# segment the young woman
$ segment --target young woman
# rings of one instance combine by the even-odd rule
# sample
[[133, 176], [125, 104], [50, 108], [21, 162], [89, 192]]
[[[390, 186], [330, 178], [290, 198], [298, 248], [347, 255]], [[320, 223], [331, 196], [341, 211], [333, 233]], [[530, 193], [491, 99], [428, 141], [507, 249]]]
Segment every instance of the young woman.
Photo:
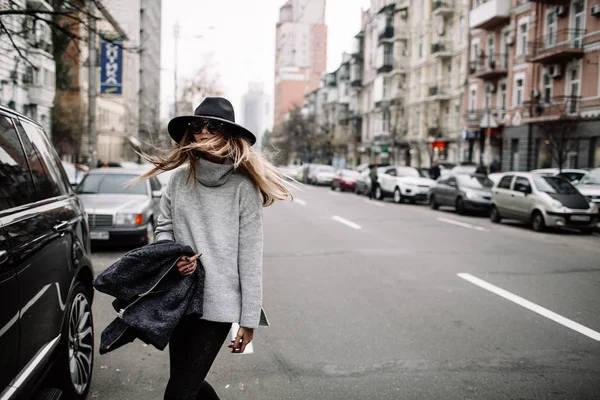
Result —
[[234, 322], [240, 325], [236, 338], [229, 346], [233, 353], [242, 353], [251, 341], [261, 318], [262, 302], [262, 264], [263, 244], [262, 207], [269, 206], [276, 200], [290, 199], [291, 195], [277, 169], [255, 152], [251, 147], [257, 139], [250, 131], [235, 123], [233, 106], [225, 98], [211, 97], [205, 99], [195, 111], [195, 115], [175, 117], [168, 125], [169, 134], [178, 145], [167, 157], [147, 157], [156, 167], [139, 179], [145, 179], [158, 173], [186, 165], [175, 170], [162, 197], [156, 229], [156, 241], [170, 240], [192, 247], [197, 255], [180, 259], [176, 266], [182, 276], [193, 274], [200, 254], [205, 275], [203, 319], [183, 319], [174, 331], [170, 341], [170, 376], [164, 397], [165, 400], [219, 399], [218, 395], [205, 379]]

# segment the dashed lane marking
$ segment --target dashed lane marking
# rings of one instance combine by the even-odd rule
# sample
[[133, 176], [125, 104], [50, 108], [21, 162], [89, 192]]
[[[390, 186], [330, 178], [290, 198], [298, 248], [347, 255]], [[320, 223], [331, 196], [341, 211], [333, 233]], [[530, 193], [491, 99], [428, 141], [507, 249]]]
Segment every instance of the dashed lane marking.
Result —
[[306, 206], [307, 204], [307, 202], [303, 200], [298, 198], [294, 198], [294, 202], [303, 206]]
[[359, 225], [353, 222], [338, 216], [334, 216], [332, 217], [335, 221], [339, 222], [356, 230], [359, 230], [363, 228]]
[[471, 229], [477, 230], [478, 231], [487, 232], [490, 230], [488, 229], [480, 226], [474, 225], [460, 221], [441, 217], [438, 217], [437, 220], [443, 222]]

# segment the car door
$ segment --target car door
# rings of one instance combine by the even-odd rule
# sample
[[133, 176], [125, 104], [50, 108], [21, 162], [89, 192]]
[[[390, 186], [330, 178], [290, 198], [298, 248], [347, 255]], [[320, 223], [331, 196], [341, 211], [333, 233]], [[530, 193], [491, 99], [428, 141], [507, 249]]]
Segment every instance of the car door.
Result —
[[458, 193], [458, 185], [457, 180], [455, 176], [451, 176], [447, 181], [447, 186], [445, 190], [445, 204], [453, 206], [455, 205], [456, 198]]
[[492, 189], [493, 199], [494, 203], [501, 215], [506, 216], [512, 215], [511, 204], [511, 185], [515, 175], [506, 175], [502, 177], [497, 186]]
[[25, 367], [40, 350], [50, 346], [60, 334], [68, 295], [73, 276], [72, 253], [73, 249], [73, 226], [78, 224], [78, 219], [83, 217], [77, 213], [77, 199], [71, 192], [68, 181], [55, 153], [41, 128], [28, 121], [21, 121], [13, 119], [30, 167], [35, 189], [35, 201], [3, 221], [11, 242], [11, 250], [16, 270], [19, 294], [20, 318], [19, 369]]
[[33, 182], [28, 163], [13, 122], [9, 116], [0, 114], [0, 394], [15, 377], [20, 370], [19, 365], [19, 331], [20, 307], [16, 265], [14, 254], [11, 250], [9, 236], [5, 226], [6, 221], [11, 219], [12, 215], [35, 200]]
[[532, 192], [532, 188], [531, 183], [527, 177], [521, 176], [517, 176], [513, 185], [513, 190], [511, 194], [511, 198], [512, 208], [514, 216], [522, 220], [528, 220], [531, 214]]
[[387, 194], [391, 194], [393, 192], [396, 180], [397, 173], [396, 168], [387, 168], [381, 180], [380, 184], [381, 190]]

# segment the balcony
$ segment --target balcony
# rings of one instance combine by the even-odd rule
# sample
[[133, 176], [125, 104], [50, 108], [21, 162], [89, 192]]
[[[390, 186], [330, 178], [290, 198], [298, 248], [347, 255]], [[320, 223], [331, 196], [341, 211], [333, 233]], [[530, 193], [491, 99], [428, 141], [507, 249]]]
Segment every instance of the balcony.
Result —
[[510, 19], [511, 0], [489, 0], [471, 10], [469, 14], [469, 25], [470, 29], [483, 29], [490, 30], [502, 24], [508, 23]]
[[431, 45], [431, 54], [435, 57], [451, 57], [452, 55], [452, 49], [451, 42], [445, 41], [439, 41]]
[[352, 44], [351, 57], [355, 59], [362, 60], [364, 52], [363, 53], [364, 41], [364, 32], [362, 31], [358, 33], [358, 34], [354, 36]]
[[470, 62], [470, 75], [476, 78], [487, 80], [500, 78], [508, 75], [508, 54], [494, 54], [490, 55], [486, 55], [478, 60]]
[[438, 15], [444, 17], [450, 16], [455, 12], [454, 4], [454, 0], [434, 0], [432, 6], [432, 14], [434, 17]]
[[346, 64], [342, 64], [342, 65], [338, 71], [338, 79], [341, 81], [349, 81], [350, 77], [350, 68], [349, 64], [345, 63]]
[[345, 105], [340, 105], [340, 107], [338, 110], [338, 122], [342, 125], [347, 125], [348, 123], [350, 114], [349, 107], [347, 104], [343, 104]]
[[451, 96], [450, 85], [438, 83], [428, 87], [428, 91], [426, 93], [426, 101], [438, 101], [449, 100]]
[[[487, 115], [487, 110], [485, 109], [468, 110], [464, 115], [465, 119], [466, 125], [471, 128], [479, 128], [481, 123], [482, 118]], [[491, 108], [493, 109], [489, 109], [489, 113], [494, 119], [498, 126], [503, 126], [505, 123], [506, 109], [495, 109]]]
[[362, 85], [362, 65], [360, 64], [351, 64], [350, 69], [350, 83], [352, 87], [361, 87]]
[[528, 101], [524, 102], [524, 107], [531, 112], [530, 118], [535, 119], [548, 119], [571, 118], [579, 118], [581, 98], [580, 96], [568, 96], [558, 96], [552, 97], [549, 103], [545, 102], [543, 99]]
[[565, 29], [539, 37], [539, 39], [529, 44], [529, 51], [525, 61], [546, 64], [563, 63], [575, 58], [580, 58], [584, 56], [583, 43], [585, 30]]

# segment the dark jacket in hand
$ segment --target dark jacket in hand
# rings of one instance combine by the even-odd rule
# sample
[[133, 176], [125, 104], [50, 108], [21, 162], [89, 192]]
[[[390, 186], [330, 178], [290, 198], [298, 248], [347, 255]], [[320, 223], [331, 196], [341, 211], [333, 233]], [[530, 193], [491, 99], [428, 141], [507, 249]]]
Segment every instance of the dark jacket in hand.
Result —
[[160, 350], [164, 349], [168, 343], [172, 332], [182, 317], [187, 316], [202, 317], [204, 278], [204, 270], [198, 258], [196, 272], [186, 277], [181, 276], [175, 265], [181, 256], [194, 256], [194, 251], [189, 247], [169, 241], [162, 241], [130, 251], [99, 275], [94, 281], [94, 287], [99, 291], [114, 297], [113, 305], [118, 314], [117, 318], [101, 333], [100, 355], [106, 353], [124, 345], [138, 338]]

